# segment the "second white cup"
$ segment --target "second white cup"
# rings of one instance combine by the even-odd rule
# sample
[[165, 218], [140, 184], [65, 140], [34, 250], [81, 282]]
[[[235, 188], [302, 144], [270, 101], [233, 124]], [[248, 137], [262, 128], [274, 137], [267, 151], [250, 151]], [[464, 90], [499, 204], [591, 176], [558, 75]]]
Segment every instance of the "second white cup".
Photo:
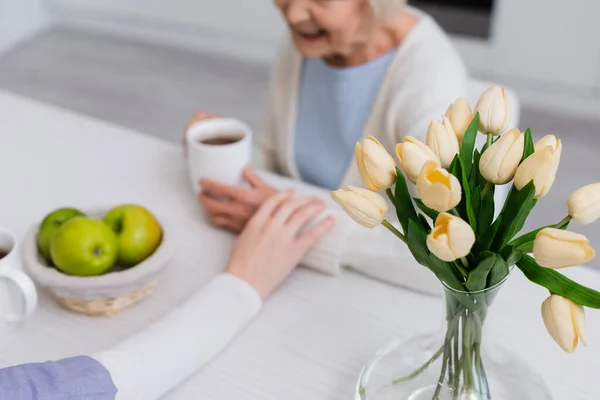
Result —
[[228, 185], [238, 185], [242, 183], [242, 173], [244, 168], [250, 164], [252, 147], [252, 131], [247, 125], [236, 119], [211, 119], [196, 123], [189, 127], [186, 133], [186, 137], [188, 153], [188, 165], [190, 180], [196, 194], [201, 191], [200, 180], [206, 178], [218, 181]]
[[0, 334], [9, 330], [13, 323], [21, 321], [33, 313], [37, 305], [37, 292], [33, 282], [20, 268], [20, 259], [17, 248], [17, 238], [13, 233], [3, 228], [0, 228]]

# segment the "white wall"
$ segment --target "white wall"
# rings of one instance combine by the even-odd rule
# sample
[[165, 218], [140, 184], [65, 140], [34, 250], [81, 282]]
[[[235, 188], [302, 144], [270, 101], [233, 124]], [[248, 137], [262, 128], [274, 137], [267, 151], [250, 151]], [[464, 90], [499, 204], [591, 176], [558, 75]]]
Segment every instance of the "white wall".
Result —
[[41, 0], [0, 0], [0, 53], [8, 50], [22, 40], [27, 38], [44, 27], [48, 23], [46, 12]]
[[[600, 109], [600, 26], [595, 20], [600, 13], [600, 1], [582, 0], [497, 0], [492, 39], [488, 41], [454, 38], [455, 43], [475, 76], [510, 86], [515, 89], [525, 104], [597, 116]], [[271, 0], [47, 0], [52, 7], [53, 14], [61, 21], [107, 32], [119, 32], [189, 47], [214, 50], [267, 62], [273, 55], [278, 41], [285, 32], [285, 27]]]

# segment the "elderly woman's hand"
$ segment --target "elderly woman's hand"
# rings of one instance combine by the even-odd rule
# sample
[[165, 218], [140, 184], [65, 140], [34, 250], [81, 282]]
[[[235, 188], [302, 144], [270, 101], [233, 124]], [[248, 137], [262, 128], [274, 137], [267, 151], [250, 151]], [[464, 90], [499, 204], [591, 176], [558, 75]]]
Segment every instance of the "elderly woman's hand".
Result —
[[331, 229], [335, 221], [331, 216], [315, 224], [309, 224], [325, 207], [322, 201], [310, 198], [300, 197], [293, 197], [293, 193], [289, 191], [283, 191], [269, 198], [259, 209], [246, 226], [234, 247], [227, 268], [227, 272], [245, 281], [255, 288], [263, 300], [267, 299], [281, 284], [289, 275], [305, 254], [319, 239]]
[[264, 182], [249, 166], [244, 171], [244, 179], [249, 183], [250, 187], [234, 186], [229, 186], [219, 182], [208, 179], [201, 180], [202, 191], [199, 196], [199, 201], [204, 207], [208, 215], [210, 221], [214, 226], [228, 230], [234, 233], [238, 233], [242, 231], [248, 221], [254, 214], [260, 205], [264, 203], [267, 199], [277, 193], [278, 191]]
[[216, 119], [221, 117], [215, 114], [200, 112], [194, 115], [189, 121], [183, 131], [182, 136], [182, 143], [184, 151], [184, 154], [187, 158], [187, 142], [186, 133], [189, 128], [194, 124], [205, 120]]

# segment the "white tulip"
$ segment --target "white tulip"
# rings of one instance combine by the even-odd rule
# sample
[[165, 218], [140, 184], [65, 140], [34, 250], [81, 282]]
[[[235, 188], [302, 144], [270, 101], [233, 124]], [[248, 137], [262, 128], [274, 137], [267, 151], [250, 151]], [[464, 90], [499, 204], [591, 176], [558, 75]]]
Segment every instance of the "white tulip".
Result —
[[469, 104], [468, 100], [463, 97], [461, 97], [447, 108], [446, 115], [449, 119], [451, 123], [455, 133], [460, 143], [462, 143], [465, 133], [468, 127], [471, 123], [474, 117], [473, 113]]
[[533, 252], [537, 263], [541, 266], [554, 269], [580, 265], [592, 259], [595, 255], [594, 249], [589, 245], [589, 241], [584, 235], [564, 230], [553, 228], [545, 228], [538, 232], [534, 241]]
[[475, 108], [475, 112], [479, 112], [479, 131], [484, 134], [488, 134], [498, 135], [506, 130], [510, 121], [510, 107], [507, 94], [504, 88], [498, 86], [494, 86], [489, 88], [481, 95]]
[[423, 202], [426, 206], [439, 212], [444, 212], [452, 209], [461, 202], [462, 191], [461, 186], [457, 178], [441, 167], [435, 161], [428, 161], [423, 167], [417, 182], [417, 191]]
[[459, 153], [459, 144], [457, 136], [448, 117], [443, 117], [443, 124], [436, 120], [433, 120], [430, 124], [427, 132], [426, 141], [427, 146], [436, 154], [440, 161], [442, 167], [448, 168], [456, 155]]
[[397, 156], [400, 162], [401, 167], [405, 174], [408, 180], [415, 184], [424, 165], [428, 161], [434, 161], [439, 165], [440, 161], [436, 154], [425, 144], [412, 137], [408, 136], [404, 138], [404, 142], [397, 144], [396, 149]]
[[355, 156], [360, 175], [365, 185], [369, 190], [376, 191], [388, 189], [396, 182], [396, 164], [393, 158], [374, 137], [370, 136], [365, 139], [364, 144], [356, 143], [355, 150]]
[[544, 323], [548, 332], [555, 342], [566, 352], [571, 353], [576, 349], [579, 341], [585, 346], [587, 345], [587, 337], [585, 315], [584, 308], [571, 300], [555, 294], [553, 294], [542, 303], [541, 310]]
[[506, 132], [483, 153], [480, 160], [479, 166], [481, 174], [487, 181], [498, 185], [502, 185], [508, 183], [513, 178], [519, 164], [523, 155], [524, 147], [524, 137], [518, 129], [514, 128]]
[[537, 150], [521, 163], [517, 169], [514, 179], [515, 186], [519, 191], [533, 179], [536, 190], [535, 198], [540, 198], [544, 196], [548, 193], [554, 182], [560, 161], [562, 149], [562, 145], [560, 140], [548, 140], [549, 144], [537, 146], [539, 150]]
[[460, 218], [447, 213], [440, 213], [436, 219], [434, 228], [427, 237], [426, 242], [428, 248], [435, 256], [444, 261], [451, 262], [469, 254], [475, 242], [475, 235], [473, 230], [469, 224]]
[[570, 215], [573, 219], [582, 224], [589, 224], [600, 218], [600, 181], [583, 187], [577, 190], [570, 195], [567, 201], [567, 207]]
[[348, 187], [331, 192], [331, 196], [335, 202], [339, 204], [354, 221], [361, 225], [369, 228], [373, 228], [379, 225], [386, 217], [389, 211], [389, 206], [386, 200], [379, 194], [363, 188], [352, 186], [346, 186]]

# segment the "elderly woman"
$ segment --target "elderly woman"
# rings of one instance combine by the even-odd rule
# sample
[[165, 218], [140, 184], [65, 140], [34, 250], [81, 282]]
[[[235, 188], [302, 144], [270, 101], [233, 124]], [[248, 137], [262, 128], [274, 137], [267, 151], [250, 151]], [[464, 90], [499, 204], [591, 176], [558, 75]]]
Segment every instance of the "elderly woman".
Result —
[[[321, 187], [323, 198], [332, 190], [347, 184], [362, 185], [353, 157], [354, 144], [369, 135], [373, 136], [393, 155], [396, 144], [411, 136], [424, 141], [429, 123], [442, 115], [453, 100], [467, 94], [467, 75], [464, 65], [446, 35], [430, 16], [404, 5], [404, 0], [274, 0], [289, 28], [290, 38], [283, 44], [272, 70], [269, 106], [266, 117], [266, 124], [256, 146], [255, 166]], [[370, 275], [421, 289], [425, 280], [437, 288], [435, 281], [424, 268], [411, 267], [406, 271], [399, 267], [415, 265], [409, 253], [396, 243], [389, 233], [376, 228], [374, 233], [352, 225], [351, 229], [338, 230], [330, 234], [327, 242], [316, 246], [306, 264], [322, 271], [336, 272], [342, 264]], [[250, 187], [229, 187], [213, 181], [202, 182], [203, 191], [199, 199], [206, 209], [213, 224], [238, 233], [257, 207], [275, 191], [250, 169], [245, 174]], [[197, 114], [190, 123], [216, 116], [208, 114]]]

